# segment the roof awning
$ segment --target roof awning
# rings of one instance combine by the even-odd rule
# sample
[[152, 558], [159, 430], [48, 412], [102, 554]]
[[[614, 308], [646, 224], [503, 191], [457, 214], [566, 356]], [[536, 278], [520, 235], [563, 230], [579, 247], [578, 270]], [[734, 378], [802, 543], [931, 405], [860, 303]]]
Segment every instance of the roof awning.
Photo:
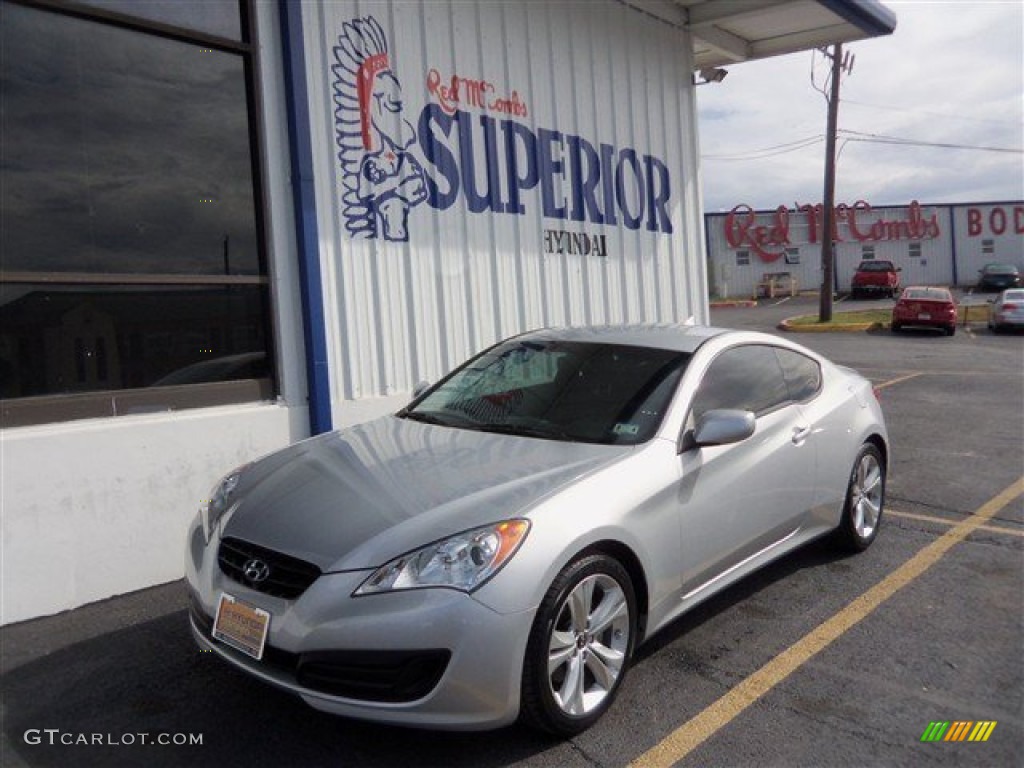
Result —
[[876, 0], [623, 0], [629, 4], [690, 29], [694, 38], [694, 69], [698, 70], [765, 58], [883, 35], [891, 34], [896, 26], [896, 14]]
[[896, 25], [896, 15], [876, 0], [674, 0], [687, 11], [689, 28], [694, 36], [694, 69], [723, 66], [749, 60], [759, 59], [893, 33]]

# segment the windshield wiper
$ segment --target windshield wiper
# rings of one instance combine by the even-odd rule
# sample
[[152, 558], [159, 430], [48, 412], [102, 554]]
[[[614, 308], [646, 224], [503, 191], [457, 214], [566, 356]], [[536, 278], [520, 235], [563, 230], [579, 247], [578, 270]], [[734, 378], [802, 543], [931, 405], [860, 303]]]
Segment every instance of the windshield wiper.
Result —
[[432, 413], [417, 411], [406, 411], [398, 415], [403, 418], [427, 424], [443, 426], [453, 426], [452, 422], [446, 420], [439, 417]]
[[547, 439], [569, 441], [577, 440], [574, 436], [562, 430], [552, 429], [544, 429], [522, 425], [504, 424], [480, 424], [465, 428], [491, 433]]

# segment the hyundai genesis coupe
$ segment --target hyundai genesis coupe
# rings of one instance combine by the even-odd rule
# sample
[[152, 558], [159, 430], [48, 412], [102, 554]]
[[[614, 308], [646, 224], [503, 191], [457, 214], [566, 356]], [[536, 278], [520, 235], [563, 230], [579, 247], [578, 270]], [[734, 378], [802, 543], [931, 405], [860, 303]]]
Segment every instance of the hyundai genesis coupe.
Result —
[[870, 546], [880, 528], [890, 445], [873, 386], [861, 376], [787, 340], [765, 334], [681, 325], [540, 330], [502, 341], [473, 358], [397, 412], [366, 424], [312, 437], [228, 473], [202, 504], [187, 534], [186, 559], [191, 629], [198, 644], [245, 672], [299, 696], [313, 707], [345, 716], [428, 728], [485, 729], [521, 720], [564, 737], [588, 728], [612, 705], [638, 646], [694, 606], [766, 564], [821, 536], [855, 552]]

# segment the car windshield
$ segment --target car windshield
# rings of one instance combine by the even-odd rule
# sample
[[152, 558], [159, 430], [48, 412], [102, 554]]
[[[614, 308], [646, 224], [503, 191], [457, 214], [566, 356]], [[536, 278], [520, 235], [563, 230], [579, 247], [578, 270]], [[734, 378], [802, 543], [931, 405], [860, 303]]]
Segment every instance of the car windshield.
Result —
[[1019, 290], [1011, 290], [1005, 291], [1004, 296], [1004, 301], [1024, 301], [1024, 288]]
[[1011, 265], [991, 264], [984, 267], [984, 271], [986, 274], [1007, 275], [1017, 274], [1017, 268]]
[[656, 432], [691, 355], [676, 351], [613, 344], [542, 339], [512, 339], [479, 355], [425, 394], [418, 402], [398, 413], [400, 417], [450, 427], [557, 440], [626, 445], [635, 445], [650, 439]]
[[893, 263], [886, 261], [869, 261], [867, 262], [861, 262], [858, 266], [856, 270], [866, 272], [887, 272], [894, 271]]
[[951, 301], [951, 295], [945, 289], [927, 288], [913, 288], [906, 291], [903, 298], [915, 300], [928, 300]]

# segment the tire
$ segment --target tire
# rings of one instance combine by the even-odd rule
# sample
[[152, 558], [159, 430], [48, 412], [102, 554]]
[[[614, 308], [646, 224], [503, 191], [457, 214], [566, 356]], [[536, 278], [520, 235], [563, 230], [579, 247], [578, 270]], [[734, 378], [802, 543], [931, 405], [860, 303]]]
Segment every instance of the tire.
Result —
[[902, 325], [894, 321], [891, 325], [891, 331], [894, 333], [898, 333], [902, 331]]
[[944, 329], [946, 336], [954, 336], [956, 332], [956, 325], [951, 325]]
[[846, 551], [859, 552], [868, 548], [876, 537], [882, 521], [886, 475], [885, 464], [878, 447], [866, 442], [859, 451], [850, 474], [841, 521], [835, 533], [835, 539], [838, 546]]
[[[637, 621], [636, 597], [630, 576], [618, 561], [604, 554], [593, 554], [580, 557], [562, 570], [551, 585], [538, 609], [530, 634], [523, 666], [521, 719], [529, 725], [560, 736], [572, 736], [585, 730], [595, 723], [611, 705], [627, 672], [635, 645]], [[597, 632], [591, 625], [597, 622]]]

